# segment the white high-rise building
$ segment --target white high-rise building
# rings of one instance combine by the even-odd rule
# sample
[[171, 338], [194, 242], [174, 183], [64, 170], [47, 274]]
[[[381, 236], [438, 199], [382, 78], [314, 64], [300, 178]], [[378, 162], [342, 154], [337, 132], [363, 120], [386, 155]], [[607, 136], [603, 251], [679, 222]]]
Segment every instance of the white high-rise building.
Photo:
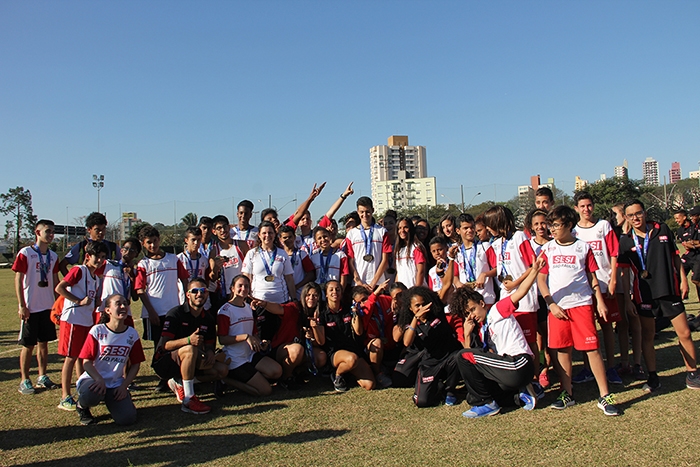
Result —
[[622, 165], [620, 166], [615, 166], [614, 169], [614, 177], [624, 178], [625, 179], [629, 178], [629, 174], [628, 165], [627, 159], [624, 159]]
[[425, 146], [409, 146], [408, 141], [408, 136], [390, 136], [387, 145], [370, 147], [370, 167], [372, 196], [376, 209], [381, 212], [390, 209], [400, 209], [423, 205], [435, 206], [437, 202], [436, 197], [436, 182], [435, 177], [428, 177], [427, 172], [426, 150]]
[[649, 157], [645, 159], [642, 165], [643, 178], [645, 185], [659, 186], [659, 174], [658, 163], [654, 158]]

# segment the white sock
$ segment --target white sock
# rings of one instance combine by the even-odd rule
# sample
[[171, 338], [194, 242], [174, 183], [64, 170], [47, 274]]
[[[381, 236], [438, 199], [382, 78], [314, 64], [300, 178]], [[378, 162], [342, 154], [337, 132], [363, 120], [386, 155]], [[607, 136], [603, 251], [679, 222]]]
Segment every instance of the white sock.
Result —
[[183, 380], [184, 398], [183, 403], [185, 403], [189, 402], [190, 398], [195, 395], [194, 390], [194, 381], [192, 380]]

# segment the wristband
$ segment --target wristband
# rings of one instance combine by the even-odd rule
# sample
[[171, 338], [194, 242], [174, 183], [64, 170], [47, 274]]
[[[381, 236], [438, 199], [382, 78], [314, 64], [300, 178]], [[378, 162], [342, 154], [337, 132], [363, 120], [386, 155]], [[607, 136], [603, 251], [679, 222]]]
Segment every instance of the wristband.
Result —
[[187, 338], [187, 344], [190, 345], [191, 345], [191, 340], [189, 335]]
[[415, 328], [409, 325], [408, 327], [407, 325], [407, 330], [411, 330], [415, 332]]
[[455, 258], [448, 256], [447, 257], [447, 258], [449, 261], [453, 261], [454, 263], [455, 259]]
[[343, 196], [343, 194], [341, 194], [340, 197], [341, 199], [346, 200], [347, 198], [347, 196]]

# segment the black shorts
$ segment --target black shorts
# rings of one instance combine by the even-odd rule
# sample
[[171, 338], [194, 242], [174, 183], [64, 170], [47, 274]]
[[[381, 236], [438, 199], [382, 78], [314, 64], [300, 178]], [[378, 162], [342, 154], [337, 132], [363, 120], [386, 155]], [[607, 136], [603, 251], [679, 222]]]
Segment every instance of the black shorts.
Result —
[[160, 340], [162, 329], [162, 323], [165, 317], [165, 315], [159, 316], [161, 324], [157, 326], [152, 324], [149, 318], [142, 318], [143, 329], [144, 331], [143, 339], [153, 341], [156, 346]]
[[163, 380], [168, 380], [171, 378], [177, 378], [181, 376], [181, 372], [178, 363], [174, 361], [171, 351], [165, 351], [160, 347], [154, 354], [151, 366], [156, 374]]
[[547, 322], [549, 309], [548, 311], [546, 302], [542, 296], [538, 294], [538, 303], [539, 307], [537, 313], [537, 320], [538, 324]]
[[253, 357], [251, 362], [247, 362], [233, 369], [230, 369], [227, 376], [228, 377], [241, 382], [246, 383], [259, 371], [254, 367], [266, 356], [260, 353], [255, 353]]
[[34, 346], [39, 342], [49, 342], [57, 339], [56, 326], [51, 320], [50, 315], [50, 309], [38, 312], [30, 313], [29, 317], [26, 321], [22, 320], [18, 343], [23, 346], [28, 347]]
[[660, 318], [662, 317], [671, 320], [685, 311], [684, 305], [680, 296], [667, 296], [652, 300], [652, 304], [638, 304], [637, 309], [640, 316], [650, 318]]

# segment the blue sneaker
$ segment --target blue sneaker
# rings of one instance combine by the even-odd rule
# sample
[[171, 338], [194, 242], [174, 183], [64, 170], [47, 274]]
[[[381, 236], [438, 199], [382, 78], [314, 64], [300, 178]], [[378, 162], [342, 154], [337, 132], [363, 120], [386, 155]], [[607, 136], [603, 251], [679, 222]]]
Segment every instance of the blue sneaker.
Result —
[[572, 378], [572, 383], [577, 384], [587, 383], [593, 381], [594, 381], [595, 377], [589, 369], [583, 368], [579, 373]]
[[545, 396], [545, 392], [543, 388], [539, 383], [535, 382], [534, 381], [531, 385], [534, 390], [534, 393], [537, 399], [538, 400], [542, 400]]
[[538, 397], [534, 389], [532, 383], [521, 389], [518, 397], [522, 404], [521, 407], [525, 410], [530, 411], [535, 409], [537, 403]]
[[457, 400], [456, 396], [452, 395], [447, 395], [445, 399], [445, 405], [448, 406], [453, 406], [457, 405]]
[[615, 368], [610, 368], [606, 370], [606, 374], [607, 380], [610, 384], [617, 384], [621, 385], [624, 384], [623, 381], [619, 375]]
[[478, 418], [496, 415], [500, 412], [500, 407], [494, 400], [491, 403], [479, 406], [474, 406], [470, 409], [466, 411], [461, 414], [466, 418]]

